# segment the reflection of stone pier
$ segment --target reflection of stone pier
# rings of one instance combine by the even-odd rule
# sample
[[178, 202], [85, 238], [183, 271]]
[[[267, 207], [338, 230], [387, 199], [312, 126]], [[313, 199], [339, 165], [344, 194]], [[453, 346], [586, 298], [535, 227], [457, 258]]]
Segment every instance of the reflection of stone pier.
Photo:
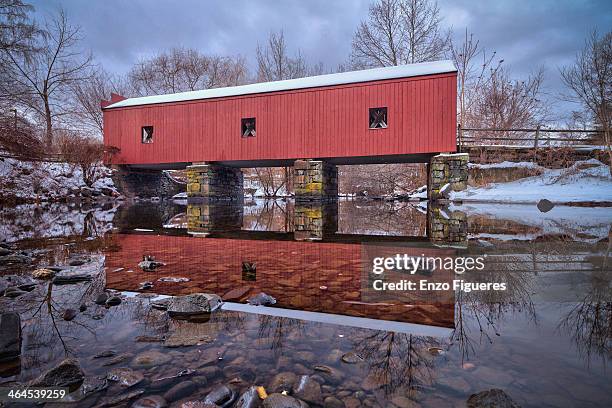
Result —
[[436, 244], [449, 245], [459, 245], [463, 246], [467, 245], [467, 231], [468, 233], [467, 217], [465, 213], [461, 211], [451, 211], [447, 206], [438, 206], [431, 204], [428, 207], [428, 235], [431, 242]]
[[323, 239], [325, 235], [334, 234], [338, 231], [338, 206], [337, 202], [301, 202], [295, 204], [294, 213], [294, 240], [319, 240]]
[[191, 234], [206, 234], [219, 231], [233, 231], [242, 229], [243, 217], [243, 205], [215, 204], [204, 202], [202, 203], [189, 203], [187, 207], [187, 218], [188, 232]]

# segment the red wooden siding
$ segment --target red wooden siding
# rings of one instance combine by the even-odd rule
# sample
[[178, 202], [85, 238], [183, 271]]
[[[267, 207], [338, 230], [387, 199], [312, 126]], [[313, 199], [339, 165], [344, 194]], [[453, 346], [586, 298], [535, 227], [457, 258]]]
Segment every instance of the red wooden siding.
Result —
[[[118, 164], [148, 164], [211, 161], [270, 160], [308, 158], [328, 158], [446, 152], [456, 150], [455, 130], [456, 126], [456, 72], [433, 75], [315, 88], [201, 100], [104, 109], [104, 140], [106, 145], [121, 148], [120, 153], [112, 160]], [[368, 122], [369, 107], [388, 107], [388, 128], [370, 130]], [[241, 118], [256, 117], [257, 137], [241, 138]], [[141, 144], [141, 126], [154, 125], [154, 143]]]

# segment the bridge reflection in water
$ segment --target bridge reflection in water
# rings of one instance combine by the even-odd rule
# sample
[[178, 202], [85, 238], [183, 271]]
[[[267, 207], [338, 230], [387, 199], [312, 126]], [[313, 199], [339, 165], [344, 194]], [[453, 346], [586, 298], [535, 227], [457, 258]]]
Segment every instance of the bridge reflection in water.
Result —
[[[279, 211], [257, 212], [264, 218], [255, 220], [248, 207], [211, 204], [188, 205], [185, 211], [175, 215], [161, 225], [129, 225], [109, 237], [106, 253], [107, 283], [108, 288], [126, 291], [138, 291], [143, 282], [154, 282], [149, 292], [172, 295], [200, 292], [218, 293], [227, 300], [242, 302], [250, 296], [264, 291], [279, 301], [274, 307], [390, 321], [447, 327], [454, 327], [454, 291], [378, 291], [373, 289], [373, 281], [382, 277], [372, 273], [373, 257], [392, 257], [398, 254], [419, 257], [452, 257], [464, 243], [460, 238], [465, 237], [461, 214], [454, 214], [439, 208], [428, 211], [411, 206], [404, 209], [416, 221], [406, 235], [374, 235], [372, 226], [351, 224], [352, 217], [342, 217], [346, 222], [338, 222], [338, 203], [298, 205], [288, 202], [278, 207]], [[455, 276], [451, 270], [430, 271], [423, 269], [412, 275], [405, 271], [384, 272], [384, 282], [426, 279], [432, 282], [451, 282]], [[137, 265], [147, 254], [166, 264], [154, 271], [143, 271]], [[445, 233], [447, 240], [438, 239]], [[377, 220], [386, 223], [394, 220]]]

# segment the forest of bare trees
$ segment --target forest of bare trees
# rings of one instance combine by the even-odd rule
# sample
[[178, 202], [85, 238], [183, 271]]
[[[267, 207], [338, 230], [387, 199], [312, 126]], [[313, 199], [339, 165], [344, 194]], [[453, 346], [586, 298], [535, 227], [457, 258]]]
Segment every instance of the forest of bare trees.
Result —
[[[81, 30], [62, 9], [41, 21], [33, 19], [33, 7], [22, 0], [0, 0], [0, 149], [24, 157], [59, 151], [60, 146], [54, 140], [61, 135], [65, 150], [66, 135], [71, 134], [71, 140], [91, 139], [99, 144], [103, 128], [100, 100], [109, 98], [111, 91], [129, 97], [162, 94], [295, 78], [337, 71], [310, 58], [301, 51], [298, 44], [289, 44], [282, 29], [271, 32], [265, 42], [253, 44], [256, 59], [249, 61], [242, 55], [217, 55], [179, 46], [160, 50], [139, 60], [124, 74], [108, 72], [83, 45]], [[535, 64], [532, 74], [522, 78], [514, 76], [509, 62], [489, 49], [466, 28], [465, 34], [454, 37], [443, 21], [438, 4], [433, 0], [375, 0], [354, 31], [350, 54], [336, 70], [353, 70], [421, 62], [448, 58], [453, 59], [458, 69], [458, 122], [462, 128], [532, 128], [546, 123], [552, 119], [549, 104], [545, 102], [544, 88], [547, 72]], [[579, 103], [581, 108], [572, 116], [604, 131], [603, 140], [610, 151], [611, 103], [611, 32], [601, 35], [594, 33], [586, 41], [574, 64], [560, 69], [568, 93], [558, 97]], [[373, 166], [352, 166], [341, 171], [344, 177], [354, 181], [345, 193], [381, 193], [414, 188], [413, 181], [423, 175], [419, 166], [397, 165]], [[273, 193], [289, 187], [290, 169], [263, 169], [255, 173], [255, 177], [265, 177], [266, 190]]]

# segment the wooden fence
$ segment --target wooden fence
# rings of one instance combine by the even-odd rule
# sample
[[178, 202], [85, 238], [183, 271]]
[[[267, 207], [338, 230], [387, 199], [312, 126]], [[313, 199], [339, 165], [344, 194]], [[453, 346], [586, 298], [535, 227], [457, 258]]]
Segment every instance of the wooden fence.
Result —
[[572, 147], [590, 145], [604, 145], [603, 137], [604, 131], [593, 129], [550, 129], [539, 126], [535, 128], [509, 128], [505, 129], [497, 128], [462, 128], [459, 124], [457, 132], [457, 142], [459, 147], [468, 146], [503, 146], [505, 145], [519, 147], [535, 148], [544, 147]]

